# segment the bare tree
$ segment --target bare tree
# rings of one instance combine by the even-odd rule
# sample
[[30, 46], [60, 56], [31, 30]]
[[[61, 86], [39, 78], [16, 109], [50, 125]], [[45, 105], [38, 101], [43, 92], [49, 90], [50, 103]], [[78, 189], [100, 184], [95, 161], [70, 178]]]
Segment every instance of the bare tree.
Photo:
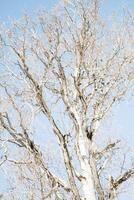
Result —
[[[119, 147], [120, 141], [113, 141], [103, 146], [101, 143], [102, 134], [97, 137], [101, 125], [115, 104], [119, 103], [123, 99], [131, 93], [134, 80], [134, 71], [133, 67], [134, 59], [133, 42], [134, 44], [133, 25], [133, 17], [128, 11], [124, 14], [125, 16], [122, 21], [114, 25], [112, 21], [110, 25], [103, 21], [100, 12], [101, 5], [99, 0], [81, 1], [74, 0], [62, 3], [50, 13], [46, 11], [41, 11], [35, 20], [30, 19], [26, 14], [20, 22], [13, 22], [10, 29], [1, 27], [1, 40], [0, 44], [1, 50], [1, 72], [0, 79], [1, 107], [0, 116], [1, 138], [7, 145], [9, 153], [6, 159], [6, 165], [16, 167], [16, 175], [24, 184], [20, 187], [26, 194], [25, 199], [45, 199], [104, 200], [110, 200], [115, 199], [119, 194], [121, 186], [134, 176], [134, 170], [133, 165], [129, 170], [124, 160], [119, 174], [116, 169], [111, 170], [115, 152], [119, 152]], [[52, 139], [53, 143], [49, 149], [49, 153], [43, 149], [47, 146], [48, 136]], [[55, 160], [55, 169], [49, 164]], [[17, 192], [17, 183], [13, 194], [19, 193], [20, 189]], [[55, 155], [49, 163], [48, 161], [51, 155]], [[39, 135], [40, 141], [35, 137]], [[36, 125], [38, 120], [40, 125]], [[113, 177], [114, 170], [116, 175]]]

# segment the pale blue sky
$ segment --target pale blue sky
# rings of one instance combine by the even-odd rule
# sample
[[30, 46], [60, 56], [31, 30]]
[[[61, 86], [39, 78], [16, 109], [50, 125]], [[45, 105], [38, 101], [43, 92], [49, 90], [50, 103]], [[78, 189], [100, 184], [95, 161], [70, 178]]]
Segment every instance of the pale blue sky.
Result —
[[[33, 13], [33, 11], [36, 11], [41, 8], [44, 7], [49, 9], [50, 8], [59, 1], [57, 0], [0, 0], [0, 19], [3, 20], [7, 20], [8, 16], [16, 19], [20, 17], [24, 11], [27, 11], [29, 13]], [[107, 17], [107, 14], [111, 11], [119, 11], [121, 7], [122, 7], [125, 5], [129, 8], [134, 10], [134, 0], [104, 0], [105, 2], [104, 12], [103, 12]]]
[[[45, 8], [50, 9], [59, 0], [0, 0], [0, 21], [3, 21], [7, 22], [9, 17], [15, 19], [19, 19], [25, 11], [26, 13], [32, 14], [37, 11], [39, 10], [37, 9]], [[121, 137], [126, 140], [129, 145], [134, 146], [134, 102], [130, 101], [131, 102], [124, 102], [119, 105], [114, 111], [115, 116], [111, 124], [111, 131], [116, 129], [117, 126], [118, 132], [118, 136]], [[103, 0], [105, 1], [105, 5], [103, 9], [103, 16], [105, 17], [113, 11], [118, 12], [120, 17], [121, 12], [120, 11], [121, 7], [127, 6], [130, 10], [134, 10], [134, 0]], [[127, 198], [122, 199], [126, 200]]]
[[45, 8], [49, 8], [48, 9], [52, 7], [57, 1], [58, 3], [58, 0], [0, 0], [0, 17], [2, 20], [6, 20], [9, 17], [17, 19], [25, 12], [27, 12], [31, 14], [32, 13], [38, 11], [38, 9], [43, 8], [41, 7]]
[[[42, 8], [46, 8], [49, 9], [58, 2], [60, 2], [57, 0], [0, 0], [0, 21], [4, 21], [6, 22], [9, 20], [8, 17], [15, 19], [19, 19], [25, 11], [26, 13], [32, 14]], [[133, 104], [131, 100], [131, 103], [125, 103], [123, 102], [116, 110], [116, 115], [115, 124], [113, 121], [113, 126], [117, 126], [117, 122], [119, 125], [119, 134], [128, 140], [131, 145], [133, 145], [134, 143], [131, 139], [133, 137], [134, 123], [134, 102]], [[129, 8], [130, 10], [134, 10], [134, 0], [104, 0], [105, 3], [102, 12], [105, 19], [112, 11], [117, 12], [120, 17], [121, 15], [121, 9], [125, 6]]]

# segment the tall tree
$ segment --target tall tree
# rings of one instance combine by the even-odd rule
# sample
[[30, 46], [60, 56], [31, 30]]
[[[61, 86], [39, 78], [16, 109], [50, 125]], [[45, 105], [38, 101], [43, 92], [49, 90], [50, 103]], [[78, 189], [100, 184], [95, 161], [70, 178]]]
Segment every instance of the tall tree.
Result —
[[[133, 45], [134, 41], [133, 28], [133, 17], [128, 11], [122, 21], [114, 25], [112, 19], [110, 24], [102, 18], [100, 10], [101, 5], [99, 0], [92, 0], [88, 1], [84, 0], [78, 1], [73, 0], [61, 3], [60, 6], [54, 8], [52, 12], [41, 11], [33, 21], [26, 14], [19, 23], [13, 22], [10, 29], [1, 27], [1, 40], [0, 44], [1, 50], [1, 77], [0, 81], [1, 105], [0, 116], [1, 138], [1, 142], [6, 142], [9, 152], [3, 165], [9, 166], [9, 170], [14, 172], [24, 184], [18, 189], [18, 184], [15, 185], [14, 194], [19, 193], [20, 189], [25, 191], [24, 199], [44, 199], [105, 200], [111, 200], [116, 199], [120, 190], [120, 187], [134, 175], [134, 170], [133, 166], [126, 170], [123, 166], [120, 175], [115, 169], [108, 171], [108, 164], [112, 167], [111, 161], [119, 146], [119, 141], [111, 142], [107, 144], [103, 147], [101, 143], [102, 133], [98, 135], [102, 123], [115, 104], [127, 97], [133, 86], [134, 74], [133, 64], [134, 62], [134, 56]], [[48, 164], [48, 160], [54, 150], [58, 152], [51, 161], [61, 158], [61, 168], [58, 173]], [[47, 146], [47, 140], [50, 134], [53, 142], [50, 153], [45, 154], [45, 151], [40, 146]], [[41, 127], [36, 126], [37, 119], [45, 128], [46, 132], [42, 133]], [[16, 166], [17, 171], [14, 171], [11, 166]], [[36, 135], [40, 135], [40, 139], [36, 140]], [[14, 195], [13, 199], [18, 199]], [[113, 178], [113, 171], [115, 175]]]

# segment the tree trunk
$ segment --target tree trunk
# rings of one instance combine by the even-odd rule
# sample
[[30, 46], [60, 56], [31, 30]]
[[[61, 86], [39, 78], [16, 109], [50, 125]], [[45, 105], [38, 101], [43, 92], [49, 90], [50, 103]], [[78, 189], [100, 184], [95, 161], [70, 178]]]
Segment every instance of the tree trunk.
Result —
[[81, 168], [82, 181], [83, 197], [84, 200], [96, 200], [95, 189], [94, 179], [93, 176], [92, 169], [90, 165], [89, 158], [89, 143], [88, 145], [87, 140], [83, 132], [85, 131], [80, 130], [79, 133], [78, 143], [79, 147], [79, 152], [80, 156], [79, 157]]

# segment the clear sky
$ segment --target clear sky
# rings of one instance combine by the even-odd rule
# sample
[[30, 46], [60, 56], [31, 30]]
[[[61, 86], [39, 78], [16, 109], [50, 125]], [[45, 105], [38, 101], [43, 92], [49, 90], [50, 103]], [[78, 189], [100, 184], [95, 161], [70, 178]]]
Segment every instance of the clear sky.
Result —
[[58, 0], [0, 0], [0, 19], [5, 20], [9, 19], [7, 18], [9, 17], [17, 19], [25, 12], [32, 13], [38, 11], [38, 9], [42, 8], [48, 8], [48, 9], [52, 7]]
[[[8, 17], [15, 18], [15, 19], [19, 18], [22, 14], [24, 12], [33, 13], [33, 11], [36, 11], [41, 8], [44, 7], [49, 9], [50, 8], [59, 1], [57, 0], [0, 0], [0, 19], [3, 20], [7, 20]], [[129, 8], [134, 9], [134, 0], [104, 0], [105, 2], [104, 14], [108, 14], [110, 10], [115, 11], [115, 10], [118, 11], [121, 7], [125, 5]]]
[[[60, 1], [56, 0], [0, 0], [0, 21], [5, 21], [5, 22], [9, 20], [8, 18], [19, 19], [25, 11], [26, 13], [32, 14], [42, 8], [44, 8], [51, 9], [53, 5]], [[113, 126], [117, 126], [116, 125], [117, 122], [120, 126], [119, 133], [125, 138], [132, 144], [134, 143], [131, 139], [132, 136], [133, 138], [134, 127], [133, 123], [134, 117], [134, 103], [130, 102], [132, 103], [122, 103], [116, 110], [116, 116], [115, 125], [113, 121]], [[134, 0], [104, 0], [105, 3], [103, 9], [103, 16], [105, 17], [113, 11], [118, 12], [118, 13], [120, 17], [120, 11], [124, 6], [129, 8], [130, 10], [134, 10]]]
[[[32, 14], [42, 8], [46, 8], [49, 9], [59, 1], [57, 0], [0, 0], [0, 21], [5, 21], [5, 22], [9, 20], [8, 18], [19, 19], [25, 11], [26, 12]], [[111, 129], [115, 130], [115, 127], [119, 128], [118, 133], [119, 137], [123, 137], [131, 146], [134, 146], [134, 102], [130, 101], [131, 102], [124, 102], [120, 104], [121, 105], [117, 107], [114, 112], [115, 113], [115, 117], [111, 124], [113, 124], [112, 125]], [[130, 10], [134, 10], [134, 0], [103, 0], [105, 1], [105, 5], [103, 9], [103, 14], [105, 18], [112, 10], [120, 13], [121, 6], [122, 7], [127, 6]], [[125, 200], [127, 199], [122, 199]]]

